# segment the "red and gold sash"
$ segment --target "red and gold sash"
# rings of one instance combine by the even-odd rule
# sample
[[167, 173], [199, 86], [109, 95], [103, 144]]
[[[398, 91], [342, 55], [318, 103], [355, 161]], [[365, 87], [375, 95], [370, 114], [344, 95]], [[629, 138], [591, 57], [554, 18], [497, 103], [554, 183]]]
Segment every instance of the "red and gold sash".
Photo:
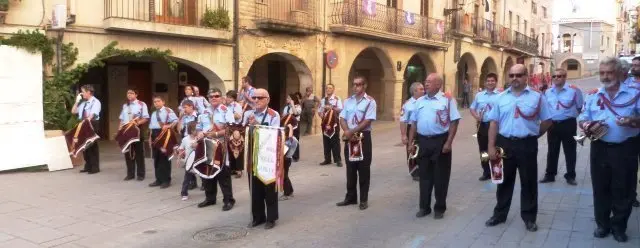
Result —
[[609, 100], [604, 94], [605, 93], [599, 93], [597, 104], [600, 108], [602, 110], [606, 109], [605, 108], [605, 107], [611, 111], [617, 118], [621, 117], [614, 109], [614, 107], [618, 108], [622, 108], [630, 106], [636, 103], [640, 97], [640, 93], [636, 94], [636, 96], [632, 98], [632, 99], [625, 103], [619, 104], [617, 104]]
[[[337, 113], [332, 107], [328, 112], [325, 113], [322, 119], [321, 123], [321, 127], [323, 131], [323, 135], [331, 139], [336, 132], [338, 118]], [[324, 103], [328, 102], [328, 98], [326, 98]]]
[[525, 115], [520, 109], [517, 105], [517, 102], [513, 104], [516, 104], [514, 118], [518, 118], [521, 116], [525, 119], [530, 121], [535, 119], [538, 115], [541, 109], [542, 99], [542, 95], [540, 95], [539, 99], [538, 104], [535, 111], [530, 115]]

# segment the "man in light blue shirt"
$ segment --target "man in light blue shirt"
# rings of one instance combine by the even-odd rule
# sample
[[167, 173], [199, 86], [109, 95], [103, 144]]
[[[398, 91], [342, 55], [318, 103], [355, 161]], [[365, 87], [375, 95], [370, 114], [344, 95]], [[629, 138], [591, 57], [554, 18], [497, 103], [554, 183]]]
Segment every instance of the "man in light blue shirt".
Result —
[[[492, 109], [492, 105], [499, 93], [499, 92], [496, 88], [498, 78], [496, 73], [489, 73], [486, 78], [485, 85], [484, 83], [485, 90], [477, 93], [470, 107], [470, 112], [477, 122], [477, 131], [476, 136], [480, 152], [486, 152], [488, 148], [488, 132], [490, 121], [488, 117], [488, 112]], [[479, 180], [484, 181], [491, 179], [490, 170], [488, 161], [481, 161], [481, 168], [483, 169], [483, 173]]]
[[[78, 96], [74, 105], [71, 110], [73, 114], [77, 114], [80, 120], [86, 119], [90, 121], [93, 128], [96, 134], [100, 135], [100, 124], [99, 124], [101, 108], [101, 103], [94, 95], [94, 88], [90, 85], [84, 85], [80, 87], [81, 92]], [[99, 150], [98, 141], [94, 142], [83, 151], [83, 155], [85, 162], [84, 168], [79, 172], [93, 174], [100, 172], [99, 161]]]
[[[197, 124], [197, 113], [194, 108], [194, 102], [190, 100], [186, 99], [180, 104], [183, 111], [178, 122], [178, 129], [181, 133], [183, 138], [189, 135], [188, 130], [189, 123], [193, 122], [195, 127]], [[186, 186], [188, 190], [191, 190], [197, 188], [197, 179], [193, 173], [186, 173], [185, 176], [189, 184]]]
[[[402, 143], [406, 146], [414, 144], [415, 140], [411, 140], [410, 143], [408, 139], [409, 131], [411, 126], [410, 119], [412, 112], [415, 108], [415, 104], [419, 98], [424, 95], [424, 85], [420, 82], [415, 82], [410, 85], [410, 91], [412, 95], [402, 106], [402, 108], [399, 119], [400, 123], [400, 128]], [[409, 170], [412, 177], [414, 181], [419, 181], [419, 176], [415, 159], [408, 160], [409, 154], [407, 150], [407, 158]]]
[[[319, 164], [322, 165], [327, 165], [331, 163], [331, 159], [333, 156], [333, 161], [338, 167], [342, 167], [340, 152], [340, 128], [338, 125], [339, 114], [343, 107], [343, 103], [339, 97], [334, 94], [335, 88], [334, 84], [327, 84], [325, 88], [326, 96], [322, 98], [318, 107], [317, 111], [322, 123], [326, 123], [327, 125], [321, 127], [323, 131], [323, 143], [324, 161]], [[332, 109], [333, 116], [328, 116]], [[328, 122], [332, 117], [331, 121], [332, 125]]]
[[[163, 130], [170, 130], [177, 124], [178, 120], [176, 114], [171, 108], [165, 107], [165, 100], [160, 96], [154, 96], [153, 101], [154, 107], [157, 109], [151, 115], [149, 127], [151, 133], [149, 143], [151, 144], [161, 134]], [[148, 185], [151, 187], [169, 188], [171, 179], [171, 162], [166, 154], [159, 149], [153, 147], [152, 155], [153, 157], [156, 181], [155, 181]]]
[[576, 175], [575, 171], [577, 142], [573, 137], [577, 134], [577, 125], [576, 118], [580, 112], [584, 103], [582, 92], [576, 86], [567, 84], [566, 81], [567, 73], [563, 68], [556, 69], [552, 78], [554, 86], [544, 92], [546, 100], [549, 105], [549, 109], [553, 124], [547, 134], [548, 148], [546, 173], [540, 183], [554, 182], [556, 177], [561, 144], [564, 149], [567, 171], [564, 177], [569, 185], [577, 185], [575, 179]]
[[[457, 108], [457, 104], [450, 94], [439, 92], [443, 84], [443, 79], [435, 73], [431, 73], [427, 78], [425, 84], [426, 94], [417, 100], [410, 117], [411, 125], [409, 140], [414, 140], [417, 133], [417, 138], [420, 149], [417, 158], [420, 181], [420, 191], [419, 210], [415, 216], [419, 218], [431, 214], [431, 195], [435, 187], [434, 219], [442, 219], [446, 209], [446, 199], [451, 171], [452, 151], [452, 144], [457, 131], [458, 123], [461, 118]], [[415, 153], [414, 146], [408, 146], [410, 153]]]
[[488, 150], [491, 161], [496, 161], [497, 156], [496, 145], [502, 148], [506, 154], [506, 158], [503, 158], [503, 170], [502, 174], [503, 182], [497, 187], [497, 203], [492, 217], [486, 222], [486, 226], [494, 226], [506, 221], [511, 203], [517, 171], [519, 170], [521, 186], [521, 216], [524, 221], [527, 230], [533, 232], [537, 231], [536, 219], [537, 215], [537, 169], [538, 137], [542, 136], [552, 124], [548, 104], [541, 93], [532, 89], [527, 86], [528, 73], [526, 67], [521, 64], [517, 64], [509, 69], [509, 77], [511, 81], [511, 86], [497, 97], [488, 116], [490, 120]]
[[252, 86], [252, 81], [250, 77], [246, 76], [242, 78], [242, 86], [240, 91], [238, 95], [238, 102], [243, 103], [248, 103], [251, 108], [255, 108], [256, 101], [253, 98], [256, 89]]
[[[139, 127], [148, 121], [149, 117], [147, 105], [144, 102], [137, 100], [138, 92], [132, 88], [127, 91], [127, 103], [123, 104], [119, 119], [120, 119], [120, 128], [132, 122]], [[137, 180], [140, 181], [144, 180], [145, 176], [145, 170], [144, 151], [142, 141], [141, 141], [131, 143], [129, 151], [124, 154], [127, 170], [127, 174], [123, 181], [126, 181], [134, 179], [137, 172]]]
[[339, 116], [341, 129], [344, 131], [342, 138], [345, 143], [344, 154], [346, 162], [347, 176], [347, 192], [343, 201], [336, 204], [338, 206], [345, 206], [359, 203], [358, 202], [356, 183], [359, 182], [360, 188], [360, 202], [359, 209], [364, 210], [368, 208], [368, 193], [370, 181], [370, 167], [372, 159], [371, 124], [376, 118], [377, 105], [374, 99], [366, 94], [367, 84], [366, 78], [362, 76], [356, 76], [353, 80], [353, 95], [345, 100], [344, 107]]
[[620, 59], [608, 57], [600, 61], [599, 71], [602, 87], [588, 96], [584, 106], [584, 110], [578, 118], [580, 127], [589, 135], [604, 125], [609, 126], [606, 134], [600, 138], [591, 142], [590, 153], [590, 165], [594, 202], [594, 213], [597, 227], [593, 235], [598, 238], [604, 238], [611, 232], [617, 242], [626, 242], [628, 238], [626, 234], [627, 225], [631, 212], [632, 204], [636, 195], [638, 160], [638, 151], [636, 138], [640, 132], [640, 91], [622, 83], [623, 79]]

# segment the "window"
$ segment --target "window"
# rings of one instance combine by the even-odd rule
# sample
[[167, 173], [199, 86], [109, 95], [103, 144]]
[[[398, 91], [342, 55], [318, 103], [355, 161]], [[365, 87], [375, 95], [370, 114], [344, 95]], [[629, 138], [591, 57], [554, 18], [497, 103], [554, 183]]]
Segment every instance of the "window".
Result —
[[610, 46], [610, 37], [607, 37], [607, 44], [606, 48], [609, 48]]
[[545, 18], [547, 18], [547, 8], [543, 6], [542, 9], [544, 19]]
[[537, 5], [536, 3], [532, 1], [532, 14], [536, 15], [537, 13]]
[[509, 11], [509, 27], [511, 30], [512, 26], [512, 11]]
[[428, 0], [421, 0], [420, 13], [423, 16], [429, 16], [429, 5]]
[[526, 19], [524, 22], [524, 26], [523, 33], [526, 34], [526, 31], [528, 27], [528, 23]]
[[519, 32], [520, 30], [520, 17], [518, 14], [516, 17], [516, 27], [517, 29], [515, 30]]
[[569, 60], [568, 62], [567, 60], [567, 70], [574, 71], [578, 70], [579, 65], [577, 61], [573, 60]]
[[397, 0], [387, 0], [387, 6], [390, 7], [395, 8], [399, 7], [397, 5]]

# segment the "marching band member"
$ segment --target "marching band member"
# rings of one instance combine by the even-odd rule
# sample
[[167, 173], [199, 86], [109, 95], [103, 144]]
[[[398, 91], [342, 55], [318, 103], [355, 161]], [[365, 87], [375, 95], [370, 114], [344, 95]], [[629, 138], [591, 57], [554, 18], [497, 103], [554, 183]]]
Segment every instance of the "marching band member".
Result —
[[550, 107], [551, 118], [553, 123], [552, 127], [548, 130], [547, 137], [548, 148], [546, 173], [540, 183], [554, 182], [557, 171], [560, 148], [562, 144], [565, 156], [567, 171], [564, 177], [569, 185], [577, 185], [575, 178], [576, 155], [577, 143], [574, 137], [577, 131], [577, 125], [576, 118], [581, 111], [584, 102], [582, 93], [575, 85], [567, 85], [566, 80], [567, 72], [563, 69], [557, 68], [552, 76], [554, 86], [543, 93]]
[[[87, 119], [90, 121], [95, 133], [99, 133], [100, 126], [99, 124], [101, 108], [101, 103], [94, 95], [95, 89], [90, 85], [84, 85], [80, 87], [81, 92], [77, 97], [74, 105], [71, 110], [72, 114], [77, 114], [79, 120]], [[100, 172], [99, 159], [99, 149], [98, 142], [93, 142], [93, 144], [88, 147], [83, 151], [83, 155], [85, 162], [84, 168], [79, 172], [93, 174]]]
[[[147, 106], [144, 102], [137, 100], [138, 91], [130, 88], [127, 92], [127, 103], [123, 104], [119, 119], [121, 120], [119, 125], [121, 128], [128, 123], [132, 122], [139, 127], [147, 122], [149, 118], [148, 110]], [[130, 151], [125, 154], [125, 160], [127, 168], [127, 175], [124, 179], [124, 181], [128, 181], [134, 179], [137, 173], [137, 180], [140, 181], [144, 180], [145, 176], [145, 167], [143, 143], [139, 141], [131, 144], [130, 147]]]
[[[209, 91], [208, 96], [210, 100], [210, 108], [204, 110], [202, 114], [198, 116], [198, 139], [202, 139], [206, 136], [213, 139], [224, 139], [225, 135], [225, 126], [229, 123], [234, 123], [233, 112], [222, 103], [222, 92], [219, 88], [214, 88]], [[205, 190], [206, 199], [197, 206], [201, 208], [216, 204], [217, 194], [217, 184], [219, 184], [223, 195], [223, 200], [224, 204], [222, 210], [227, 211], [233, 208], [235, 201], [233, 197], [231, 175], [229, 165], [225, 155], [225, 160], [220, 168], [218, 175], [210, 179], [202, 178], [202, 183]]]
[[[414, 140], [416, 133], [420, 149], [417, 159], [420, 178], [420, 208], [415, 217], [423, 217], [431, 213], [431, 194], [435, 186], [434, 219], [442, 219], [446, 209], [446, 199], [451, 171], [452, 151], [452, 143], [456, 134], [459, 121], [461, 117], [458, 111], [456, 102], [449, 93], [440, 92], [443, 82], [442, 78], [433, 72], [427, 78], [425, 84], [426, 95], [417, 100], [411, 113], [411, 129], [409, 135], [409, 140]], [[414, 153], [414, 145], [409, 146], [410, 153]]]
[[210, 105], [210, 104], [205, 97], [200, 95], [199, 89], [200, 88], [196, 86], [192, 86], [193, 90], [194, 98], [196, 101], [196, 106], [203, 106], [203, 111], [211, 106]]
[[[425, 92], [425, 88], [421, 82], [415, 82], [410, 85], [410, 90], [412, 97], [407, 100], [402, 106], [402, 110], [400, 116], [400, 127], [401, 137], [403, 145], [408, 146], [413, 146], [414, 140], [409, 141], [409, 131], [412, 125], [410, 123], [412, 111], [416, 110], [415, 109], [415, 104], [419, 98], [423, 96]], [[414, 181], [419, 181], [419, 174], [417, 168], [410, 173]], [[409, 157], [409, 153], [407, 149], [407, 160]]]
[[[338, 125], [339, 120], [337, 120], [340, 112], [343, 108], [343, 103], [339, 97], [334, 94], [335, 86], [332, 84], [326, 84], [326, 96], [322, 99], [317, 111], [320, 118], [325, 125], [330, 125], [330, 127], [322, 126], [323, 135], [324, 161], [319, 164], [322, 165], [327, 165], [331, 163], [332, 153], [333, 155], [333, 161], [337, 167], [342, 167], [340, 148], [340, 128]], [[334, 116], [325, 116], [330, 113]], [[331, 131], [326, 130], [331, 128]]]
[[[478, 124], [477, 133], [477, 140], [480, 152], [487, 152], [489, 121], [487, 113], [491, 110], [493, 102], [498, 95], [498, 91], [496, 90], [497, 76], [495, 73], [489, 73], [486, 77], [486, 81], [484, 85], [485, 90], [477, 93], [470, 107], [470, 112], [476, 120]], [[480, 163], [483, 170], [483, 173], [479, 180], [484, 181], [491, 179], [490, 170], [488, 161]]]
[[[184, 170], [186, 166], [186, 157], [194, 150], [194, 146], [197, 141], [197, 137], [198, 133], [196, 129], [197, 125], [196, 121], [187, 121], [184, 125], [185, 134], [178, 149], [176, 151], [180, 160], [178, 166]], [[195, 175], [191, 172], [185, 170], [185, 172], [181, 189], [181, 197], [182, 201], [188, 200], [188, 191], [197, 187], [196, 183], [196, 179]], [[185, 101], [183, 107], [189, 108], [193, 108], [190, 102]]]
[[[628, 86], [638, 89], [640, 89], [640, 56], [638, 57], [634, 57], [632, 61], [631, 68], [631, 77], [628, 77], [624, 83]], [[637, 198], [637, 193], [635, 198], [634, 196], [633, 203], [633, 207], [640, 207], [640, 203]], [[635, 138], [636, 139], [638, 143], [637, 148], [638, 146], [639, 160], [640, 158], [640, 135]], [[638, 184], [636, 184], [636, 190], [632, 191], [635, 193], [637, 192], [637, 188]]]
[[492, 161], [497, 159], [496, 145], [502, 148], [507, 155], [503, 160], [503, 182], [497, 186], [497, 203], [493, 215], [484, 225], [489, 226], [494, 226], [506, 221], [512, 198], [516, 174], [519, 170], [521, 186], [521, 216], [524, 221], [527, 230], [533, 232], [537, 231], [536, 221], [538, 206], [537, 164], [538, 144], [537, 139], [547, 131], [551, 124], [551, 118], [548, 105], [543, 95], [527, 86], [528, 73], [526, 67], [520, 63], [510, 67], [509, 78], [511, 79], [510, 88], [499, 94], [495, 101], [488, 115], [490, 122], [489, 132], [488, 153]]
[[[299, 100], [295, 94], [289, 94], [286, 98], [286, 105], [283, 109], [282, 116], [285, 116], [289, 114], [293, 115], [299, 124], [301, 111], [302, 111]], [[299, 159], [300, 149], [299, 142], [292, 156], [293, 162], [297, 162]], [[300, 129], [297, 125], [293, 127], [293, 131], [294, 137], [299, 140], [300, 134]]]
[[620, 59], [609, 57], [601, 60], [599, 67], [600, 80], [603, 86], [587, 96], [583, 111], [578, 118], [580, 127], [587, 132], [593, 132], [603, 125], [608, 127], [608, 132], [598, 139], [591, 142], [590, 153], [590, 166], [593, 190], [595, 219], [597, 227], [593, 235], [598, 238], [604, 238], [611, 232], [617, 242], [626, 242], [628, 238], [626, 234], [627, 225], [631, 212], [631, 206], [635, 195], [633, 191], [637, 182], [638, 159], [636, 143], [634, 139], [640, 132], [640, 100], [640, 90], [633, 88], [621, 83], [623, 80]]
[[253, 87], [251, 78], [247, 76], [246, 76], [242, 78], [242, 86], [240, 91], [238, 95], [238, 101], [242, 103], [247, 103], [252, 108], [256, 107], [255, 106], [256, 102], [253, 98], [254, 97], [256, 88]]
[[[156, 110], [151, 115], [149, 127], [151, 132], [149, 144], [153, 144], [153, 143], [163, 130], [171, 130], [177, 124], [178, 120], [177, 116], [171, 108], [165, 107], [165, 100], [160, 96], [155, 96], [153, 99], [153, 103]], [[155, 174], [156, 180], [148, 186], [153, 187], [159, 186], [164, 189], [170, 186], [171, 176], [171, 162], [168, 158], [167, 154], [163, 151], [154, 147], [152, 152], [154, 162]]]
[[296, 147], [299, 143], [298, 139], [294, 135], [294, 127], [289, 123], [285, 128], [285, 133], [286, 137], [285, 144], [288, 148], [288, 150], [284, 156], [284, 189], [283, 196], [280, 197], [280, 200], [287, 200], [293, 197], [293, 191], [292, 183], [289, 176], [289, 170], [292, 163], [292, 158], [295, 152]]
[[235, 90], [231, 90], [226, 93], [225, 105], [232, 111], [234, 119], [233, 123], [241, 123], [242, 121], [243, 111], [242, 104], [238, 103], [236, 99], [237, 99], [238, 96], [236, 91]]
[[205, 97], [199, 97], [201, 98], [196, 97], [194, 93], [194, 87], [196, 86], [189, 85], [185, 85], [184, 88], [185, 97], [181, 102], [179, 106], [180, 115], [181, 117], [184, 113], [183, 103], [188, 100], [192, 102], [196, 115], [196, 116], [206, 109], [205, 102], [206, 104], [206, 99], [203, 98]]
[[[267, 185], [263, 184], [262, 181], [253, 175], [249, 175], [251, 187], [252, 207], [253, 220], [248, 227], [254, 227], [262, 224], [266, 222], [265, 229], [270, 229], [274, 227], [278, 218], [278, 202], [275, 182]], [[269, 94], [265, 89], [260, 88], [255, 90], [252, 100], [255, 102], [255, 108], [246, 112], [243, 120], [243, 124], [248, 125], [262, 125], [276, 127], [280, 127], [280, 117], [278, 112], [268, 107], [270, 99]], [[265, 212], [265, 204], [266, 206], [266, 215]]]
[[344, 152], [345, 156], [347, 173], [347, 192], [343, 201], [336, 203], [337, 206], [346, 206], [358, 203], [358, 194], [355, 182], [359, 181], [360, 189], [360, 200], [359, 209], [364, 210], [368, 208], [368, 194], [370, 182], [370, 167], [372, 160], [372, 151], [371, 124], [376, 118], [376, 102], [372, 97], [366, 94], [367, 82], [365, 77], [361, 76], [356, 76], [353, 80], [353, 95], [344, 101], [344, 110], [340, 112], [340, 125], [344, 132], [342, 139], [346, 142]]
[[[188, 129], [187, 130], [188, 123], [192, 122], [197, 123], [197, 113], [194, 108], [194, 103], [190, 100], [183, 100], [181, 104], [181, 108], [183, 112], [182, 112], [178, 122], [178, 131], [182, 134], [182, 138], [183, 137], [189, 136]], [[190, 173], [185, 174], [185, 179], [190, 179], [184, 181], [188, 181], [188, 189], [191, 190], [197, 188], [197, 180], [194, 174]], [[184, 194], [181, 195], [185, 196]]]

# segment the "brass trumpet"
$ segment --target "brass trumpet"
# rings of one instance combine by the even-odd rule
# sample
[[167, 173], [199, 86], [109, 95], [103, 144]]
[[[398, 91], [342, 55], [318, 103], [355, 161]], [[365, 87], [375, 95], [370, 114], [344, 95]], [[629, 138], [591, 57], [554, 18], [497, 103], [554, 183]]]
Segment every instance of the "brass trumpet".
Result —
[[[489, 156], [488, 152], [481, 152], [480, 157], [480, 158], [482, 162], [487, 162], [490, 160], [490, 156]], [[504, 151], [501, 147], [496, 147], [496, 152], [498, 157], [501, 158], [506, 158], [506, 155]]]
[[[596, 141], [603, 137], [607, 133], [609, 128], [605, 123], [605, 122], [601, 120], [602, 121], [595, 121], [584, 124], [582, 133], [583, 134], [572, 137], [577, 141], [577, 143], [584, 147], [584, 142], [586, 138], [588, 138], [593, 141]], [[590, 132], [591, 127], [599, 122], [600, 126], [595, 130]]]
[[409, 159], [414, 159], [418, 156], [419, 152], [419, 147], [417, 141], [413, 141], [413, 142], [414, 143], [409, 145], [414, 147], [414, 152], [409, 154]]
[[356, 142], [362, 140], [363, 136], [363, 133], [361, 132], [357, 132], [353, 134], [351, 140], [348, 139], [347, 136], [344, 135], [343, 134], [341, 139], [344, 141]]

